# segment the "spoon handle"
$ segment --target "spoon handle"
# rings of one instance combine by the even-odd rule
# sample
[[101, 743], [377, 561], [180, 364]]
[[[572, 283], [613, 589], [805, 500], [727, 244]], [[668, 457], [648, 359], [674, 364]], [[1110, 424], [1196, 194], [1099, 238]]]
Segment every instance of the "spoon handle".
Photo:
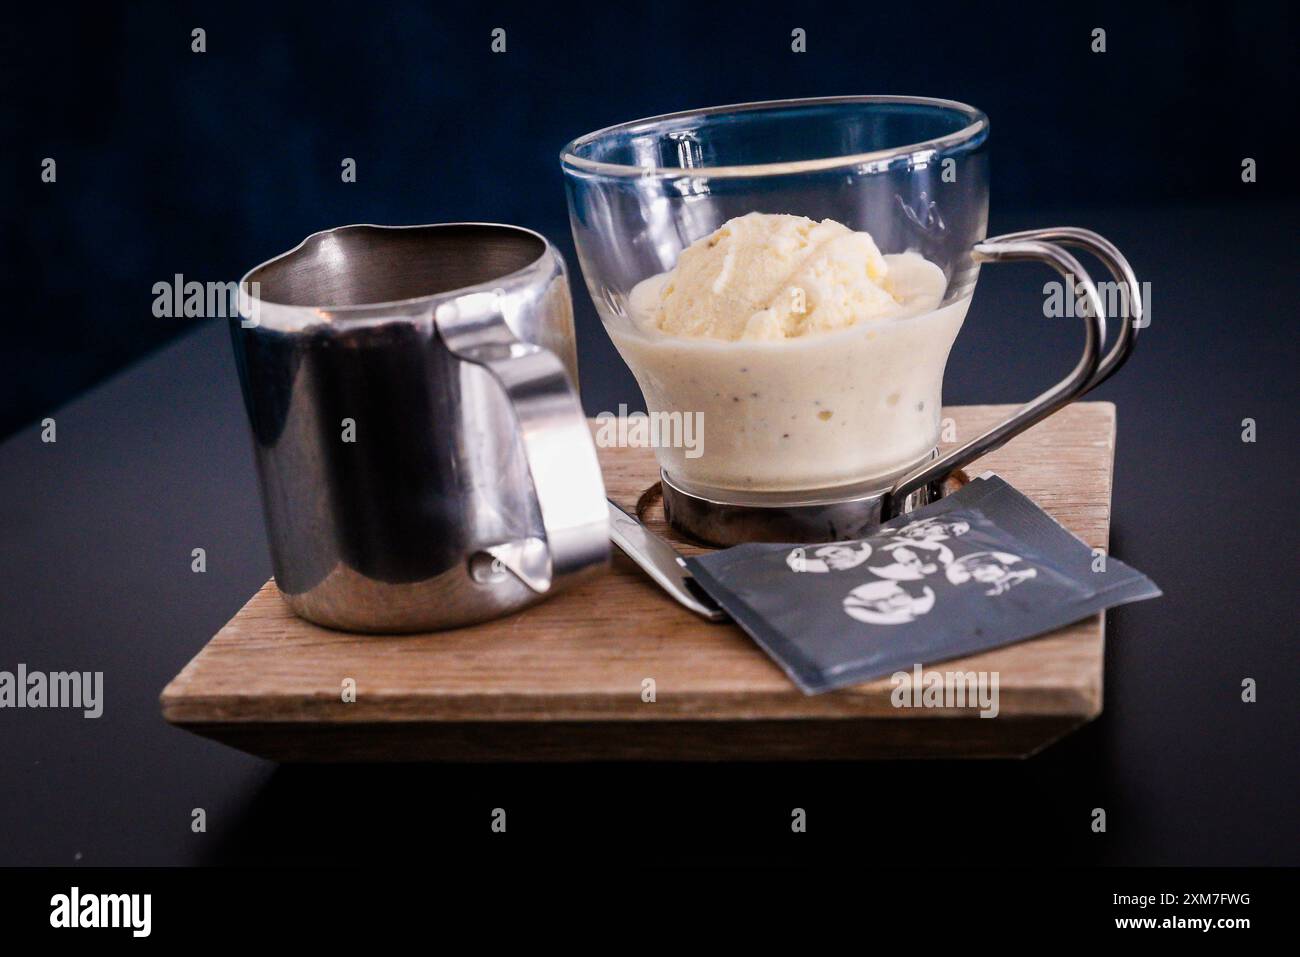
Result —
[[610, 540], [616, 545], [672, 597], [686, 608], [711, 621], [726, 621], [729, 617], [705, 592], [682, 564], [680, 555], [669, 543], [614, 503], [608, 501]]

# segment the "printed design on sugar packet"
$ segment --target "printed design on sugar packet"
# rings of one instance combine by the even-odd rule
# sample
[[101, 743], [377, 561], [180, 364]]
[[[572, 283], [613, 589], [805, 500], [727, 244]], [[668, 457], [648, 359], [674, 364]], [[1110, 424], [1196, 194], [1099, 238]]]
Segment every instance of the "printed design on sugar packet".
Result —
[[936, 601], [935, 592], [928, 586], [921, 586], [919, 593], [910, 591], [895, 581], [881, 580], [857, 586], [843, 599], [843, 610], [851, 617], [867, 624], [891, 625], [908, 623], [929, 612]]
[[937, 542], [895, 541], [880, 547], [881, 557], [892, 559], [888, 564], [867, 566], [872, 573], [884, 579], [913, 581], [922, 579], [949, 565], [953, 560], [953, 553], [945, 546]]
[[[843, 611], [854, 619], [871, 624], [906, 624], [929, 612], [937, 601], [936, 592], [927, 585], [904, 587], [902, 582], [920, 582], [942, 572], [942, 578], [952, 586], [961, 586], [973, 581], [990, 587], [983, 594], [990, 596], [1001, 595], [1022, 582], [1037, 577], [1037, 570], [1014, 554], [998, 551], [980, 551], [957, 557], [946, 542], [954, 543], [971, 530], [970, 522], [963, 520], [945, 521], [939, 518], [924, 518], [891, 531], [889, 540], [877, 546], [875, 558], [884, 562], [865, 566], [878, 579], [854, 587], [842, 601]], [[856, 567], [864, 558], [851, 565], [830, 566], [835, 569]], [[804, 551], [796, 548], [787, 559], [793, 569], [794, 552]], [[863, 543], [864, 551], [853, 554], [870, 555], [870, 548]]]
[[894, 537], [909, 539], [918, 544], [925, 543], [935, 543], [959, 537], [970, 531], [970, 523], [964, 520], [955, 520], [946, 522], [937, 517], [929, 517], [914, 521], [893, 531]]
[[951, 549], [942, 543], [965, 534], [971, 529], [967, 521], [945, 522], [936, 518], [927, 518], [914, 521], [894, 531], [894, 539], [880, 546], [880, 551], [893, 560], [886, 564], [869, 566], [870, 570], [879, 577], [894, 580], [920, 580], [951, 564], [954, 559]]
[[812, 557], [808, 557], [806, 548], [796, 546], [786, 557], [786, 563], [791, 570], [797, 573], [827, 573], [831, 571], [846, 571], [857, 567], [867, 560], [872, 553], [871, 545], [866, 542], [844, 542], [820, 546], [812, 550]]
[[1021, 557], [1006, 552], [987, 551], [971, 553], [958, 559], [947, 567], [945, 573], [947, 580], [957, 586], [973, 580], [980, 583], [993, 586], [984, 593], [991, 596], [1003, 594], [1014, 586], [1037, 576], [1037, 570], [1029, 565], [1017, 568], [1010, 567], [1021, 563]]

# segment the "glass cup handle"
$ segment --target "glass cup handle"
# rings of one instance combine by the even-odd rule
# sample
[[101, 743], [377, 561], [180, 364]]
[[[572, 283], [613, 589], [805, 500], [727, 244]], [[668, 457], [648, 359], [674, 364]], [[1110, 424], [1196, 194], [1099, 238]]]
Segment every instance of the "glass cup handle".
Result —
[[[1144, 322], [1139, 283], [1131, 267], [1113, 244], [1092, 231], [1070, 227], [1056, 227], [995, 236], [973, 246], [972, 255], [977, 262], [1042, 261], [1054, 267], [1080, 293], [1084, 303], [1085, 341], [1081, 357], [1073, 370], [1061, 381], [1016, 411], [1010, 418], [977, 437], [910, 471], [896, 482], [885, 499], [883, 517], [887, 519], [901, 514], [908, 497], [921, 488], [943, 481], [950, 473], [1003, 444], [1106, 380], [1127, 360], [1135, 343], [1137, 332]], [[1106, 319], [1102, 299], [1091, 277], [1065, 246], [1078, 247], [1090, 253], [1105, 266], [1117, 282], [1120, 328], [1108, 353], [1103, 358], [1100, 350], [1106, 338]]]
[[440, 305], [434, 314], [438, 330], [449, 350], [457, 357], [485, 368], [502, 388], [514, 412], [546, 536], [544, 549], [533, 539], [486, 549], [535, 592], [546, 593], [566, 578], [606, 562], [609, 554], [608, 517], [602, 475], [590, 429], [564, 366], [554, 354], [540, 346], [517, 339], [504, 320], [493, 293], [473, 293]]

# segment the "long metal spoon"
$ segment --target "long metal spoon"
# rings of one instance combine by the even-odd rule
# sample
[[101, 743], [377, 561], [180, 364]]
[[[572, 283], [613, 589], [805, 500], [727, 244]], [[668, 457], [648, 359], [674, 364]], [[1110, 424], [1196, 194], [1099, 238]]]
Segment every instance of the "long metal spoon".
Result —
[[726, 621], [729, 617], [700, 586], [682, 563], [682, 558], [669, 543], [611, 501], [607, 500], [609, 511], [609, 533], [611, 541], [616, 545], [672, 597], [686, 608], [711, 621]]

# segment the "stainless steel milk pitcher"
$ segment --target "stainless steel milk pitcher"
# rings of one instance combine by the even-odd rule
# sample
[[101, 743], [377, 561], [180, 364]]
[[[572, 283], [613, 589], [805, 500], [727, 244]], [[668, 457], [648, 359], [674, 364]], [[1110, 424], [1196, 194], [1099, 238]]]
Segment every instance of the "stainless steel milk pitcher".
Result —
[[578, 399], [572, 308], [563, 258], [542, 235], [517, 227], [484, 223], [401, 227], [355, 225], [313, 234], [292, 250], [251, 270], [240, 283], [241, 319], [231, 327], [251, 427], [276, 584], [296, 614], [322, 625], [354, 631], [391, 632], [445, 628], [492, 618], [529, 605], [607, 560], [609, 547], [603, 484], [594, 445]]

